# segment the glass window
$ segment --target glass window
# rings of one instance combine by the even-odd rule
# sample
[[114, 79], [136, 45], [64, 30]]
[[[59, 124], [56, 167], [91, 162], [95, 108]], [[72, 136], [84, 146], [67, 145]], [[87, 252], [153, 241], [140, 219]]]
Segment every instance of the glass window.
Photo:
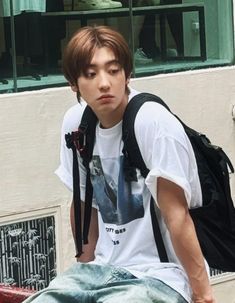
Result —
[[38, 1], [2, 0], [0, 4], [0, 93], [37, 89], [67, 85], [61, 71], [61, 59], [64, 47], [74, 31], [85, 25], [98, 24], [110, 25], [120, 31], [125, 37], [128, 42], [134, 58], [134, 66], [133, 77], [152, 75], [161, 73], [232, 64], [234, 56], [233, 35], [232, 0], [116, 0], [42, 0]]

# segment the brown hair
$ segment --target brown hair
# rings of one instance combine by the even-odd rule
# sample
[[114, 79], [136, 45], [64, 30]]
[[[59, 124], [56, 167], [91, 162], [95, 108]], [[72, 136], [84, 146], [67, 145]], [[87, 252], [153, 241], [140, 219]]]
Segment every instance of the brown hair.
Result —
[[86, 68], [90, 63], [94, 54], [94, 53], [97, 48], [106, 47], [112, 50], [116, 58], [120, 64], [124, 68], [126, 78], [130, 77], [132, 70], [132, 57], [127, 43], [123, 37], [120, 33], [106, 26], [88, 26], [80, 29], [75, 33], [69, 42], [65, 50], [63, 57], [63, 71], [64, 75], [69, 82], [73, 86], [77, 86], [77, 80], [80, 75], [86, 72]]

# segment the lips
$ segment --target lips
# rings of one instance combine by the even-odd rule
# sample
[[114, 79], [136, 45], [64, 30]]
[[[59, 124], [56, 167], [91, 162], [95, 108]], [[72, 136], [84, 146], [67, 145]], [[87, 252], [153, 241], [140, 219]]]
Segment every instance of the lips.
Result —
[[114, 96], [113, 95], [105, 94], [106, 95], [102, 95], [97, 99], [100, 100], [105, 100], [114, 98]]

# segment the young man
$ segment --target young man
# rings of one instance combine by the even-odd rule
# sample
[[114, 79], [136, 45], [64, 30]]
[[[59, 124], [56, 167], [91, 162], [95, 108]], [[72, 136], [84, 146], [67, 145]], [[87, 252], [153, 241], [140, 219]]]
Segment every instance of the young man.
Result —
[[[52, 281], [49, 287], [25, 302], [46, 302], [92, 302], [119, 303], [123, 301], [130, 303], [146, 303], [150, 302], [181, 303], [189, 302], [200, 303], [215, 303], [209, 281], [204, 259], [202, 255], [188, 207], [195, 207], [201, 204], [201, 190], [193, 150], [181, 125], [166, 109], [154, 102], [149, 102], [141, 107], [135, 121], [135, 132], [142, 156], [150, 171], [145, 180], [138, 172], [138, 181], [129, 183], [123, 178], [122, 131], [122, 118], [129, 100], [139, 92], [128, 88], [132, 67], [131, 55], [127, 44], [119, 33], [107, 27], [83, 27], [73, 36], [66, 49], [63, 63], [64, 73], [74, 92], [83, 99], [66, 113], [62, 129], [61, 164], [56, 173], [69, 189], [72, 189], [72, 151], [66, 147], [64, 135], [77, 130], [86, 104], [83, 100], [89, 105], [98, 118], [93, 156], [90, 166], [93, 189], [93, 205], [88, 244], [83, 245], [83, 253], [72, 268]], [[159, 210], [159, 220], [169, 260], [168, 264], [160, 261], [154, 238], [150, 214], [150, 200], [152, 194]], [[84, 192], [86, 171], [80, 161], [80, 176], [81, 200], [84, 200]], [[71, 223], [74, 231], [74, 213], [72, 204], [71, 213]]]

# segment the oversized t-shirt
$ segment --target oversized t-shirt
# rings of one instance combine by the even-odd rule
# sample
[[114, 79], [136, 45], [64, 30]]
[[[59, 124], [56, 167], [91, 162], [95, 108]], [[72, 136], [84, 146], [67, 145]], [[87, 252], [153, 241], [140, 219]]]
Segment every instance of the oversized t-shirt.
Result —
[[[168, 231], [158, 210], [158, 218], [169, 260], [169, 263], [161, 263], [158, 254], [153, 234], [150, 211], [150, 199], [152, 194], [157, 204], [157, 178], [162, 177], [179, 185], [184, 191], [189, 208], [200, 206], [202, 202], [201, 191], [196, 162], [192, 148], [187, 136], [178, 120], [163, 107], [155, 102], [147, 102], [142, 106], [137, 114], [134, 127], [137, 141], [143, 158], [150, 171], [145, 180], [137, 169], [138, 182], [126, 182], [124, 176], [122, 147], [123, 149], [122, 134], [122, 121], [110, 129], [104, 129], [97, 125], [95, 142], [92, 160], [90, 164], [92, 185], [94, 190], [93, 205], [98, 211], [99, 236], [95, 252], [95, 259], [92, 263], [101, 264], [109, 264], [125, 268], [137, 277], [152, 277], [162, 281], [180, 293], [187, 301], [191, 303], [191, 292], [186, 274], [175, 254]], [[69, 132], [77, 130], [86, 103], [82, 102], [72, 107], [65, 115], [62, 128], [61, 149], [61, 163], [56, 173], [67, 187], [72, 190], [72, 151], [66, 148], [64, 135]], [[84, 201], [85, 191], [85, 170], [80, 163], [81, 191], [81, 197]], [[131, 88], [129, 99], [139, 93]]]

